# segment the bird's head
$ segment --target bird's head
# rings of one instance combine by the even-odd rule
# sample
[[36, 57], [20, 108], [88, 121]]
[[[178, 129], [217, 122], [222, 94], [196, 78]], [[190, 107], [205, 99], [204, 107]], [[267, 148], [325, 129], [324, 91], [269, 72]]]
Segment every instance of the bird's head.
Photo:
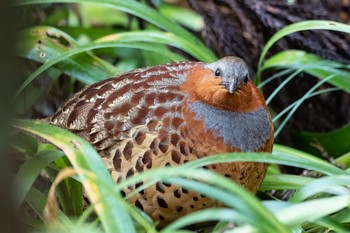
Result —
[[205, 103], [222, 109], [241, 112], [245, 112], [253, 110], [260, 107], [265, 104], [263, 97], [250, 78], [246, 63], [241, 58], [230, 56], [229, 57], [225, 57], [215, 62], [201, 66], [196, 66], [191, 69], [188, 74], [186, 80], [182, 86], [182, 88], [188, 92], [193, 101], [202, 101]]
[[250, 79], [248, 70], [245, 62], [241, 59], [237, 57], [226, 57], [216, 62], [206, 65], [205, 68], [207, 68], [214, 72], [214, 78], [219, 79], [222, 86], [232, 95], [237, 89], [238, 91], [241, 89], [242, 85], [246, 85]]

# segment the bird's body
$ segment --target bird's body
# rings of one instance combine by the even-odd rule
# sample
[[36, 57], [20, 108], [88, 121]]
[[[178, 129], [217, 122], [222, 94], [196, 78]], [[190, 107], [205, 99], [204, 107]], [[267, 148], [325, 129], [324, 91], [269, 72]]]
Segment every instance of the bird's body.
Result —
[[[102, 157], [116, 182], [123, 180], [127, 177], [152, 168], [168, 166], [174, 166], [206, 156], [228, 152], [251, 151], [271, 151], [273, 142], [273, 126], [263, 96], [251, 81], [245, 64], [241, 59], [234, 57], [227, 57], [210, 64], [195, 62], [180, 62], [135, 70], [114, 78], [102, 81], [86, 88], [74, 96], [49, 119], [50, 123], [72, 131], [86, 139], [95, 147]], [[215, 201], [179, 187], [160, 182], [131, 197], [129, 201], [147, 213], [154, 219], [166, 223], [195, 210], [220, 205]], [[256, 192], [265, 175], [267, 165], [262, 163], [241, 162], [210, 165], [209, 169], [230, 178], [252, 192]], [[124, 194], [130, 193], [136, 187], [125, 187]]]

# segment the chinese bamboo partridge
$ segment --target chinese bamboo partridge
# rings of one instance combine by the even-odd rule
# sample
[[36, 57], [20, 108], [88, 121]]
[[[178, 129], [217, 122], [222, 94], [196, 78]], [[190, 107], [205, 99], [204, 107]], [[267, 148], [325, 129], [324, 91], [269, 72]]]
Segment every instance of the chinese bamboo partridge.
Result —
[[[213, 63], [207, 64], [199, 62], [180, 62], [139, 69], [93, 84], [75, 95], [49, 119], [50, 123], [72, 131], [89, 141], [101, 155], [116, 182], [123, 180], [127, 177], [152, 168], [177, 165], [206, 156], [228, 152], [251, 151], [271, 151], [273, 142], [273, 128], [270, 116], [263, 97], [261, 93], [250, 79], [245, 62], [238, 57], [225, 57]], [[147, 213], [155, 220], [159, 220], [164, 224], [196, 210], [220, 205], [217, 202], [191, 191], [159, 182], [130, 198], [129, 201]], [[209, 169], [230, 178], [252, 192], [256, 192], [264, 177], [267, 165], [262, 163], [241, 162], [211, 165]], [[124, 194], [130, 193], [135, 187], [125, 187]]]

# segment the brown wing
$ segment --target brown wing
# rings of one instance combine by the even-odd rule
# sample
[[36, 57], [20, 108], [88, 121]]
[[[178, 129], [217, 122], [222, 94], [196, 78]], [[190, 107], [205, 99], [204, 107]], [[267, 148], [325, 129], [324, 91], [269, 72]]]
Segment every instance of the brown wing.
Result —
[[50, 123], [65, 128], [74, 132], [85, 138], [91, 143], [100, 151], [105, 150], [117, 142], [124, 140], [130, 136], [130, 131], [133, 127], [143, 125], [148, 127], [150, 131], [154, 131], [156, 124], [172, 110], [181, 104], [184, 94], [180, 92], [179, 86], [183, 81], [188, 68], [199, 63], [189, 62], [176, 63], [135, 70], [117, 77], [105, 80], [94, 84], [86, 88], [74, 96], [50, 118]]

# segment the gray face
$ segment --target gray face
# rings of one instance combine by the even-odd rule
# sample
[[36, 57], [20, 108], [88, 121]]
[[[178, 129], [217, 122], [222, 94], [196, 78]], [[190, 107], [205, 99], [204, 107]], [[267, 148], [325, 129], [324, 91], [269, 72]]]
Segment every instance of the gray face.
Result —
[[238, 88], [240, 87], [242, 83], [246, 83], [249, 79], [249, 74], [247, 66], [245, 62], [241, 59], [237, 57], [226, 57], [224, 58], [219, 60], [213, 63], [211, 63], [205, 66], [207, 68], [211, 69], [218, 78], [220, 77], [222, 78], [222, 82], [221, 84], [226, 87], [229, 92], [232, 93]]

